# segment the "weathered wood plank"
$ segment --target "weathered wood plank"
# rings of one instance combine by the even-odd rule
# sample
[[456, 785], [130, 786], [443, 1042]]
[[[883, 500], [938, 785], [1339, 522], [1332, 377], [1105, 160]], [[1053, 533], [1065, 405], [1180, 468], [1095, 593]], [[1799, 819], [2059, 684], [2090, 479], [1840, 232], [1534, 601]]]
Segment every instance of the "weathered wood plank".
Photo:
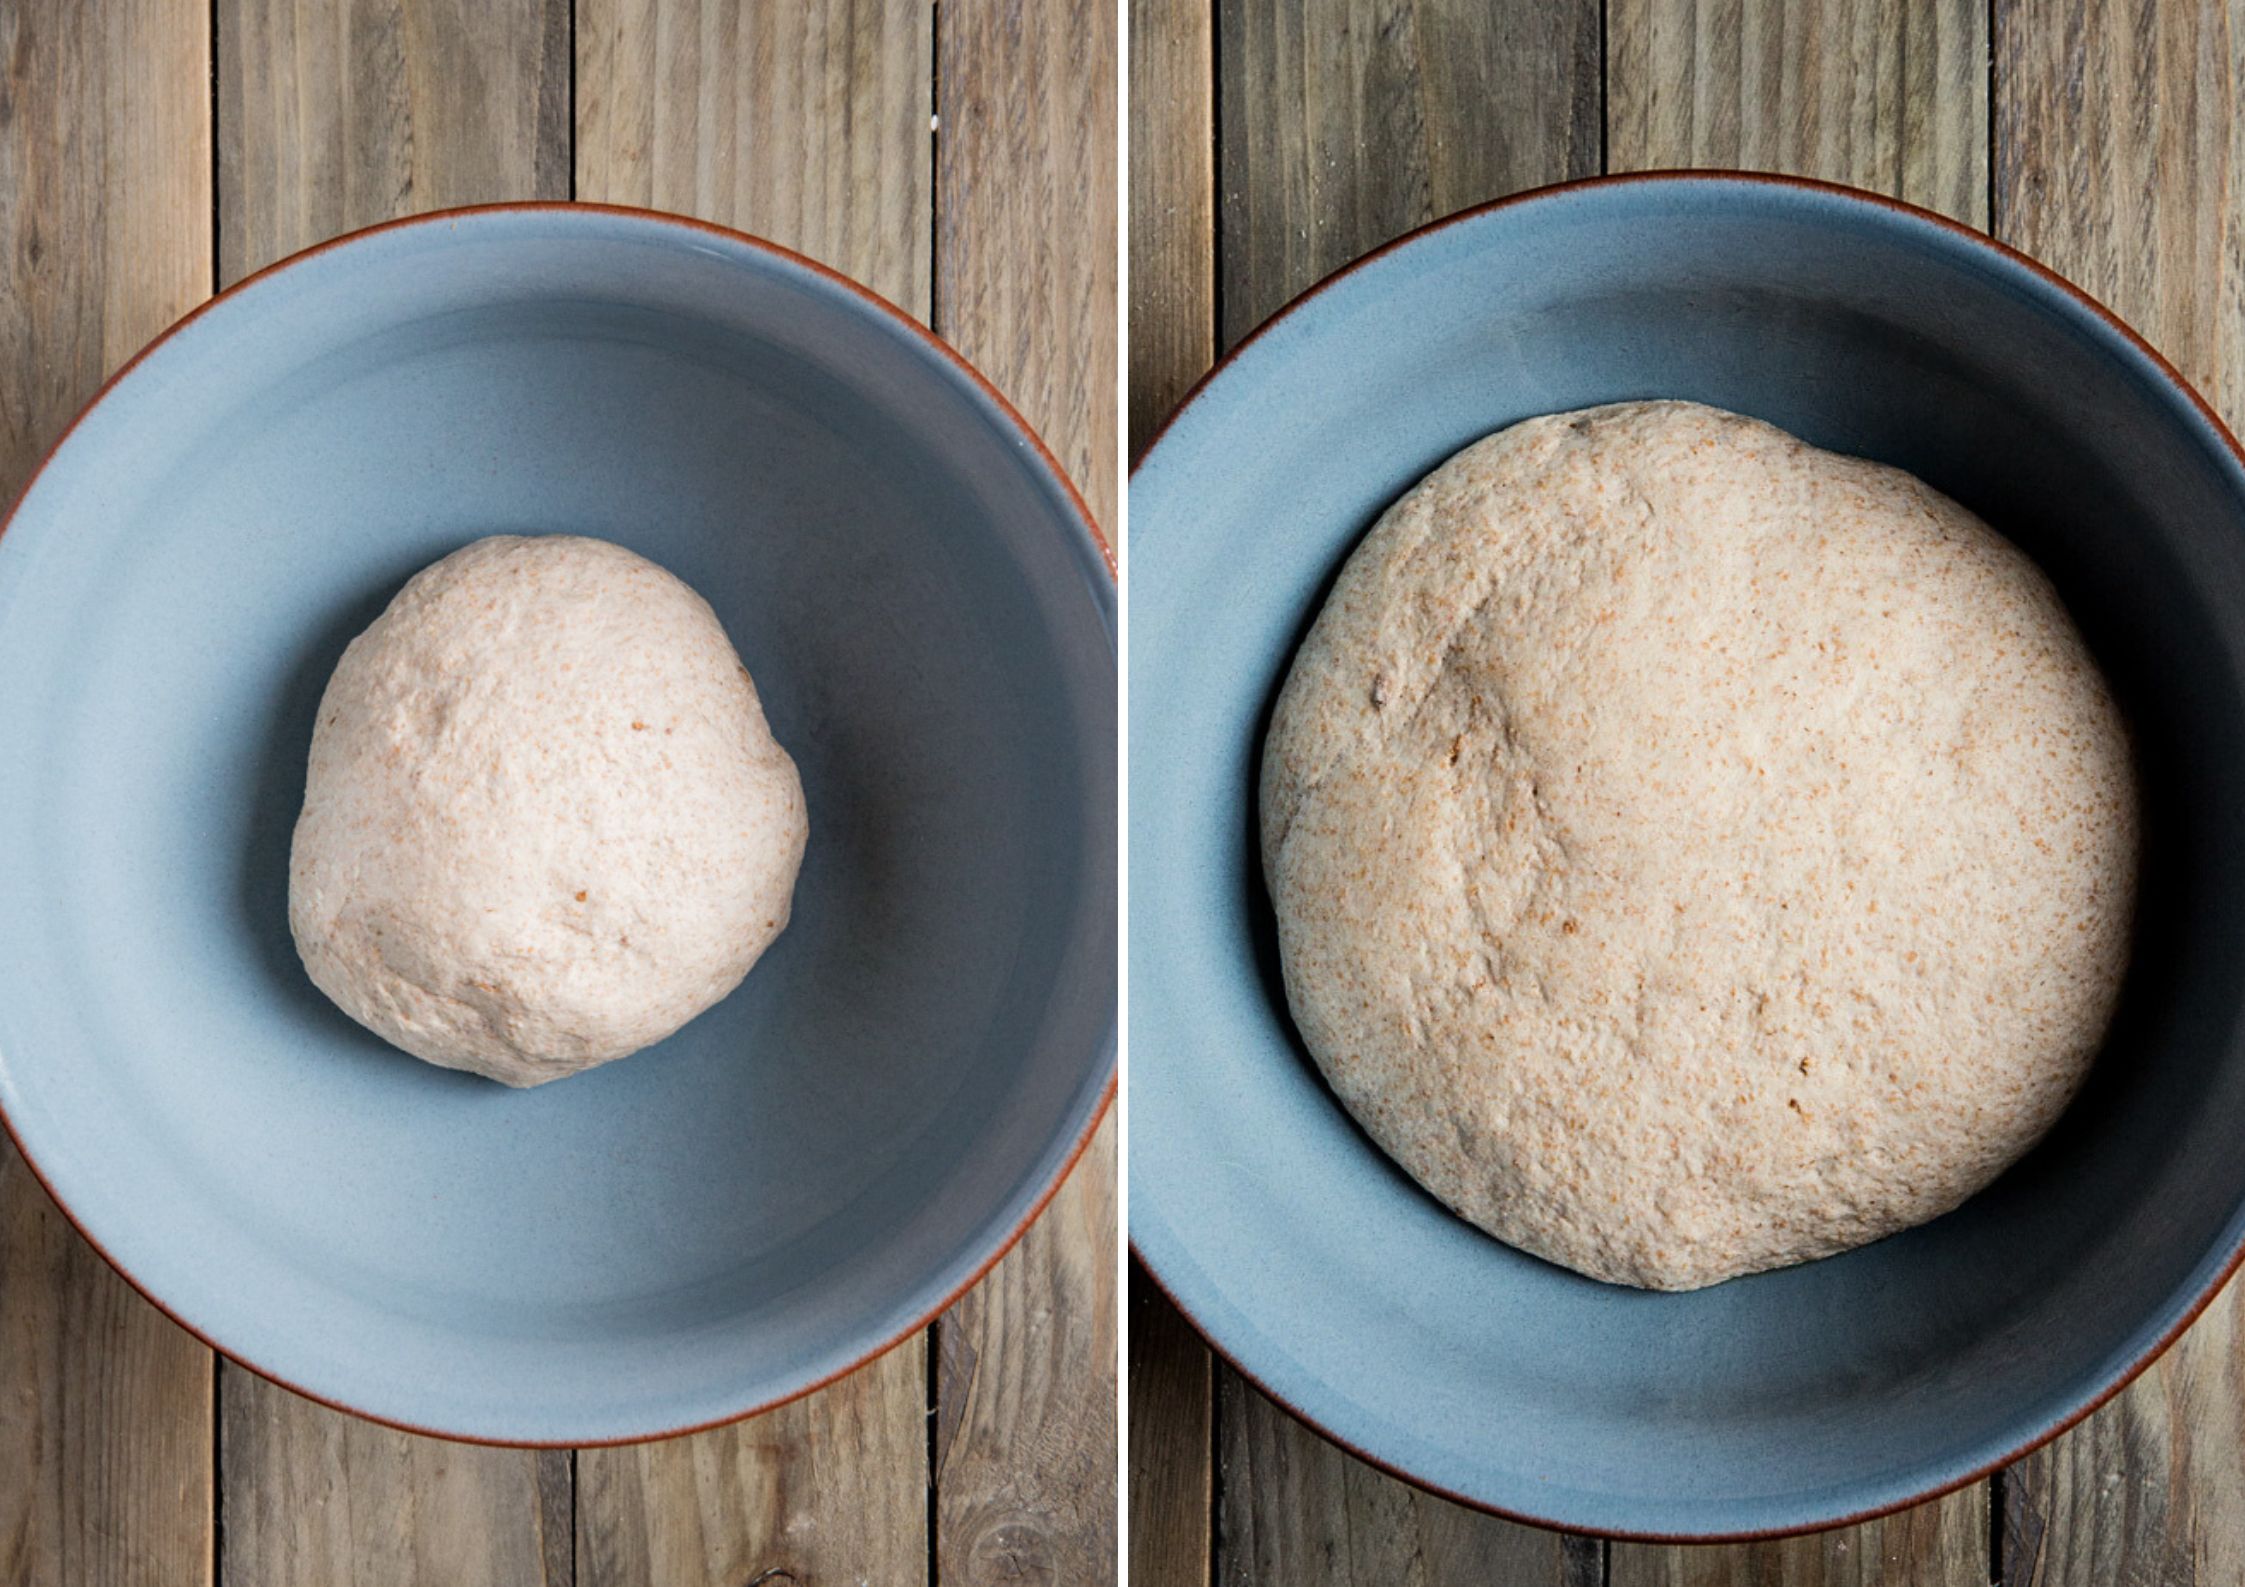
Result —
[[1138, 456], [1191, 385], [1213, 362], [1215, 333], [1215, 218], [1213, 20], [1210, 0], [1130, 0], [1130, 116], [1128, 438], [1132, 457]]
[[1508, 1587], [1598, 1587], [1603, 1544], [1591, 1540], [1499, 1521], [1394, 1480], [1313, 1434], [1237, 1375], [1226, 1370], [1221, 1393], [1221, 1447], [1218, 1581], [1226, 1587], [1389, 1587], [1393, 1584], [1503, 1584]]
[[[936, 329], [1002, 389], [1049, 444], [1102, 526], [1114, 524], [1117, 480], [1117, 15], [1111, 0], [1029, 5], [1012, 0], [946, 0], [937, 10]], [[1113, 1125], [1110, 1119], [1025, 1239], [939, 1325], [935, 1558], [945, 1587], [1025, 1580], [1112, 1581], [1116, 1556], [1116, 1191]]]
[[1615, 171], [1692, 166], [1734, 167], [1821, 178], [1874, 189], [1984, 227], [1987, 223], [1989, 43], [1985, 0], [1633, 0], [1612, 0], [1608, 16], [1608, 166]]
[[[1997, 3], [1994, 231], [2095, 294], [2155, 343], [2235, 427], [2245, 418], [2245, 338], [2238, 333], [2245, 294], [2245, 210], [2236, 195], [2245, 160], [2245, 7], [2233, 4], [2146, 5], [2080, 0], [2057, 4]], [[2088, 1422], [2013, 1468], [2006, 1481], [2004, 1581], [2038, 1587], [2084, 1587], [2119, 1582], [2175, 1587], [2245, 1580], [2245, 1357], [2234, 1285], [2147, 1374]]]
[[[1130, 112], [1128, 441], [1132, 458], [1140, 455], [1174, 407], [1214, 360], [1216, 328], [1214, 0], [1131, 0], [1128, 19]], [[1214, 1368], [1209, 1349], [1135, 1262], [1129, 1288], [1129, 1489], [1128, 1554], [1132, 1581], [1147, 1587], [1208, 1587], [1212, 1565]]]
[[93, 11], [58, 0], [30, 0], [0, 9], [0, 301], [0, 489], [11, 502], [45, 451], [108, 375], [211, 291], [207, 17], [201, 5], [182, 0], [130, 0]]
[[1059, 0], [1036, 6], [1011, 0], [949, 0], [939, 8], [936, 328], [1003, 390], [1057, 455], [1102, 526], [1114, 525], [1117, 464], [1116, 14], [1112, 0]]
[[1747, 1581], [1762, 1587], [1960, 1587], [1984, 1587], [1990, 1578], [1988, 1488], [1983, 1482], [1947, 1500], [1918, 1506], [1880, 1522], [1766, 1543], [1659, 1548], [1617, 1543], [1612, 1548], [1609, 1580], [1613, 1587], [1728, 1587]]
[[[246, 1371], [228, 1368], [223, 1384], [220, 1452], [224, 1490], [222, 1579], [226, 1587], [294, 1587], [320, 1583], [373, 1587], [439, 1587], [470, 1581], [498, 1587], [558, 1587], [567, 1581], [567, 1529], [557, 1541], [546, 1535], [539, 1455], [409, 1437], [357, 1418], [326, 1411]], [[543, 1457], [548, 1464], [558, 1460], [566, 1481], [566, 1454]]]
[[1521, 189], [1598, 171], [1601, 139], [1599, 5], [1593, 0], [1477, 5], [1425, 0], [1221, 0], [1219, 8], [1222, 340], [1228, 347], [1309, 284], [1395, 236], [1441, 215]]
[[[1988, 221], [1987, 23], [1983, 0], [1904, 4], [1897, 0], [1819, 0], [1805, 7], [1753, 0], [1614, 0], [1608, 18], [1609, 163], [1616, 170], [1704, 165], [1741, 167], [1823, 178], [1882, 191], [1984, 227]], [[1980, 1485], [1881, 1522], [1805, 1538], [1736, 1547], [1674, 1548], [1615, 1545], [1609, 1574], [1614, 1587], [1695, 1587], [1744, 1580], [1774, 1584], [1983, 1584], [1989, 1571], [1988, 1487]]]
[[738, 1587], [746, 1583], [926, 1583], [927, 1446], [924, 1335], [917, 1335], [885, 1356], [805, 1400], [723, 1429], [655, 1443], [579, 1453], [577, 1573], [584, 1587]]
[[1214, 1365], [1208, 1347], [1134, 1261], [1129, 1288], [1129, 1555], [1132, 1581], [1139, 1587], [1208, 1587], [1212, 1563]]
[[396, 216], [469, 203], [569, 196], [569, 0], [366, 0], [342, 7], [315, 0], [217, 0], [220, 270], [228, 283], [311, 242]]
[[939, 1325], [936, 1452], [937, 1580], [947, 1587], [977, 1587], [981, 1584], [1113, 1582], [1117, 1555], [1116, 1494], [1117, 1203], [1114, 1128], [1103, 1124], [1066, 1184], [1022, 1241]]
[[1998, 0], [1995, 231], [2099, 297], [2154, 343], [2233, 424], [2245, 413], [2245, 339], [2237, 334], [2237, 312], [2245, 297], [2245, 208], [2233, 191], [2245, 161], [2245, 7], [2215, 3], [2156, 6], [2087, 0], [2038, 5]]
[[933, 23], [929, 5], [885, 0], [780, 0], [748, 9], [715, 0], [584, 0], [579, 8], [577, 52], [577, 197], [659, 208], [733, 225], [795, 248], [871, 287], [926, 322], [930, 314]]
[[[0, 501], [12, 501], [48, 447], [111, 371], [212, 290], [207, 8], [200, 0], [125, 0], [96, 8], [46, 0], [0, 5]], [[0, 1139], [0, 1518], [0, 1581], [122, 1586], [209, 1582], [213, 1518], [213, 1369], [209, 1352], [138, 1297], [69, 1226], [11, 1146]]]
[[212, 1370], [210, 1353], [130, 1289], [65, 1221], [10, 1145], [0, 1144], [0, 1407], [0, 1580], [147, 1587], [209, 1582], [213, 1524]]
[[[576, 173], [579, 198], [651, 206], [731, 225], [796, 249], [862, 282], [925, 322], [932, 312], [933, 22], [927, 6], [864, 0], [785, 0], [747, 10], [718, 0], [583, 0], [578, 12]], [[735, 1587], [752, 1580], [925, 1582], [927, 1570], [927, 1364], [925, 1335], [916, 1335], [870, 1366], [813, 1395], [745, 1423], [655, 1445], [580, 1453], [577, 1527], [580, 1579], [588, 1587]]]
[[[346, 8], [292, 0], [218, 0], [218, 221], [221, 273], [228, 281], [336, 233], [408, 213], [467, 202], [568, 197], [568, 0], [505, 0], [488, 6], [430, 0], [376, 0]], [[379, 1428], [306, 1401], [229, 1364], [220, 1375], [222, 1570], [227, 1587], [331, 1583], [404, 1584], [471, 1580], [553, 1586], [570, 1581], [567, 1457], [451, 1444]]]
[[[1597, 0], [1487, 6], [1414, 0], [1220, 0], [1218, 9], [1221, 341], [1229, 346], [1319, 278], [1408, 229], [1482, 201], [1599, 169], [1602, 108]], [[1524, 1528], [1434, 1499], [1347, 1457], [1220, 1366], [1217, 1579], [1225, 1584], [1568, 1583], [1599, 1580], [1600, 1545]]]

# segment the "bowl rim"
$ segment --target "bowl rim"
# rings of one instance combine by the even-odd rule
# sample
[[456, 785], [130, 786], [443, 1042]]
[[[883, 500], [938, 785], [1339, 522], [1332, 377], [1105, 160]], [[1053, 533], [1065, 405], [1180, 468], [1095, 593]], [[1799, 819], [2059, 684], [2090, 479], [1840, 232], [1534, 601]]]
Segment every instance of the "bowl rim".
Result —
[[[867, 286], [797, 250], [736, 228], [676, 213], [629, 205], [559, 199], [477, 203], [396, 217], [335, 235], [274, 260], [203, 300], [160, 332], [109, 375], [50, 443], [0, 516], [2, 538], [54, 459], [86, 420], [141, 364], [215, 307], [313, 258], [386, 234], [471, 219], [528, 215], [600, 217], [655, 229], [702, 234], [810, 274], [855, 299], [863, 310], [903, 331], [968, 381], [1030, 452], [1034, 468], [1049, 476], [1104, 566], [1110, 583], [1118, 585], [1116, 552], [1074, 482], [1044, 440], [988, 377], [927, 325]], [[394, 1430], [465, 1445], [529, 1449], [606, 1448], [674, 1439], [741, 1422], [809, 1396], [865, 1367], [922, 1331], [964, 1297], [1022, 1240], [1078, 1165], [1119, 1093], [1119, 1051], [1107, 1058], [1105, 1086], [1065, 1155], [1021, 1216], [973, 1270], [915, 1321], [816, 1381], [740, 1410], [692, 1423], [591, 1438], [511, 1439], [428, 1425], [379, 1413], [306, 1387], [246, 1357], [187, 1321], [112, 1254], [59, 1194], [0, 1102], [0, 1128], [53, 1206], [112, 1271], [162, 1315], [215, 1354], [309, 1401]]]
[[[2220, 415], [2162, 353], [2103, 302], [2027, 253], [1949, 216], [1882, 193], [1814, 178], [1743, 169], [1678, 167], [1587, 176], [1529, 188], [1456, 211], [1411, 229], [1330, 272], [1281, 306], [1225, 352], [1195, 381], [1130, 465], [1132, 483], [1181, 418], [1246, 350], [1333, 286], [1388, 255], [1418, 244], [1449, 228], [1500, 212], [1589, 191], [1638, 187], [1684, 189], [1763, 187], [1835, 201], [1885, 221], [1897, 219], [1932, 227], [1956, 246], [2028, 272], [2105, 326], [2190, 405], [2243, 470], [2245, 449]], [[1361, 1461], [1421, 1491], [1480, 1512], [1525, 1525], [1621, 1541], [1674, 1544], [1751, 1542], [1806, 1535], [1858, 1525], [1958, 1492], [2015, 1463], [2084, 1421], [2126, 1389], [2192, 1326], [2245, 1264], [2245, 1234], [2235, 1238], [2221, 1263], [2168, 1330], [2087, 1399], [2005, 1452], [1964, 1474], [1894, 1501], [1793, 1527], [1678, 1532], [1597, 1530], [1501, 1505], [1439, 1485], [1345, 1438], [1285, 1397], [1222, 1345], [1183, 1302], [1132, 1234], [1127, 1247], [1152, 1284], [1226, 1365], [1302, 1425]]]

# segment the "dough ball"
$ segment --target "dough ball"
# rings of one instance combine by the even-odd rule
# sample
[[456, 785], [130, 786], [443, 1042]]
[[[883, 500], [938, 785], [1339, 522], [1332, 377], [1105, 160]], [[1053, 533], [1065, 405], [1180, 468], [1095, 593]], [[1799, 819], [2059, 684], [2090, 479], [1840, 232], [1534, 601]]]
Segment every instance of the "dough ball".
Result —
[[558, 536], [483, 538], [421, 571], [345, 652], [322, 698], [291, 858], [290, 924], [310, 978], [351, 1017], [418, 1058], [525, 1087], [557, 1078], [659, 1041], [731, 991], [786, 924], [808, 826], [795, 764], [771, 736], [753, 684], [707, 602], [665, 569], [604, 540]]
[[1956, 504], [1900, 471], [1819, 451], [1768, 425], [1693, 404], [1617, 405], [1527, 421], [1466, 448], [1394, 505], [1353, 555], [1292, 666], [1264, 750], [1260, 807], [1263, 856], [1294, 1019], [1339, 1098], [1385, 1150], [1449, 1207], [1508, 1243], [1601, 1280], [1678, 1291], [1841, 1251], [1942, 1214], [1990, 1182], [2050, 1127], [2083, 1078], [2113, 1012], [2127, 958], [2137, 865], [2137, 796], [2122, 716], [2053, 589], [2021, 553]]

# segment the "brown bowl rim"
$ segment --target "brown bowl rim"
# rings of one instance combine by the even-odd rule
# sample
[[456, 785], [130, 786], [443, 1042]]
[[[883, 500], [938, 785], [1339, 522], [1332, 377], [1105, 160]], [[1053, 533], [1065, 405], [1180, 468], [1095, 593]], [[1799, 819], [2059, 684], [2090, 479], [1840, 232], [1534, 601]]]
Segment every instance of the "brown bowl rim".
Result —
[[[1323, 277], [1277, 310], [1227, 351], [1194, 383], [1132, 462], [1132, 480], [1172, 427], [1236, 357], [1316, 297], [1372, 262], [1454, 225], [1522, 205], [1587, 190], [1633, 186], [1747, 184], [1800, 191], [1883, 210], [1927, 224], [2005, 263], [2023, 267], [2100, 320], [2138, 354], [2192, 406], [2244, 471], [2245, 449], [2212, 406], [2158, 350], [2101, 301], [2031, 256], [1962, 222], [1888, 195], [1829, 181], [1768, 172], [1707, 168], [1671, 168], [1583, 177], [1531, 188], [1455, 212], [1405, 232]], [[2238, 1238], [2212, 1279], [2196, 1294], [2174, 1325], [2077, 1409], [1976, 1469], [1893, 1502], [1792, 1528], [1669, 1533], [1620, 1530], [1594, 1532], [1551, 1518], [1500, 1506], [1435, 1484], [1348, 1441], [1293, 1404], [1223, 1348], [1170, 1288], [1133, 1238], [1129, 1249], [1149, 1279], [1222, 1361], [1301, 1424], [1368, 1465], [1431, 1495], [1504, 1520], [1580, 1535], [1654, 1544], [1743, 1543], [1806, 1535], [1861, 1524], [1958, 1492], [2010, 1466], [2084, 1421], [2129, 1386], [2194, 1324], [2245, 1262], [2245, 1237]]]
[[[870, 311], [906, 330], [977, 387], [1011, 428], [1029, 445], [1103, 558], [1111, 582], [1117, 574], [1115, 551], [1073, 481], [1043, 440], [991, 381], [931, 329], [881, 295], [805, 254], [737, 229], [683, 215], [634, 206], [574, 200], [533, 200], [466, 205], [397, 217], [337, 235], [285, 256], [215, 293], [176, 320], [112, 373], [49, 445], [0, 520], [1, 537], [63, 444], [133, 370], [215, 306], [295, 266], [336, 249], [385, 233], [485, 216], [539, 212], [600, 214], [708, 234], [799, 268], [849, 292]], [[68, 1223], [118, 1276], [165, 1317], [214, 1353], [305, 1399], [399, 1431], [467, 1445], [531, 1449], [576, 1449], [614, 1447], [679, 1438], [740, 1422], [806, 1397], [873, 1362], [927, 1327], [974, 1287], [1016, 1246], [1075, 1169], [1118, 1095], [1119, 1066], [1112, 1058], [1100, 1097], [1061, 1163], [1020, 1219], [980, 1264], [916, 1321], [883, 1340], [835, 1371], [788, 1393], [715, 1418], [637, 1433], [586, 1439], [509, 1439], [426, 1425], [386, 1415], [311, 1390], [231, 1349], [182, 1317], [131, 1272], [91, 1232], [54, 1188], [1, 1103], [0, 1124], [28, 1171]]]

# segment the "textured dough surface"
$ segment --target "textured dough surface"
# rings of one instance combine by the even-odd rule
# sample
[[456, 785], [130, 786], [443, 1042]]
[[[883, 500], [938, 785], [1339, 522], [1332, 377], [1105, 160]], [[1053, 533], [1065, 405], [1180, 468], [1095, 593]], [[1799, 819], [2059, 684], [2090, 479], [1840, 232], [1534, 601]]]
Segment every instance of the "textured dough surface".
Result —
[[808, 827], [796, 766], [771, 736], [754, 685], [707, 602], [668, 571], [608, 541], [562, 536], [483, 538], [422, 570], [345, 652], [322, 698], [291, 856], [290, 925], [310, 978], [352, 1017], [416, 1057], [524, 1087], [625, 1055], [664, 1037], [731, 991], [785, 925]]
[[1816, 450], [1769, 425], [1693, 404], [1631, 403], [1529, 420], [1464, 449], [1393, 506], [1350, 559], [1292, 666], [1265, 745], [1259, 814], [1290, 1005], [1309, 1049], [1343, 1102], [1386, 1151], [1457, 1213], [1508, 1243], [1601, 1280], [1677, 1291], [1841, 1251], [1942, 1214], [1988, 1183], [2048, 1129], [2079, 1084], [2109, 1022], [2126, 964], [2137, 864], [2137, 796], [2125, 728], [2105, 683], [2050, 585], [2022, 554], [1958, 505], [1901, 471]]

